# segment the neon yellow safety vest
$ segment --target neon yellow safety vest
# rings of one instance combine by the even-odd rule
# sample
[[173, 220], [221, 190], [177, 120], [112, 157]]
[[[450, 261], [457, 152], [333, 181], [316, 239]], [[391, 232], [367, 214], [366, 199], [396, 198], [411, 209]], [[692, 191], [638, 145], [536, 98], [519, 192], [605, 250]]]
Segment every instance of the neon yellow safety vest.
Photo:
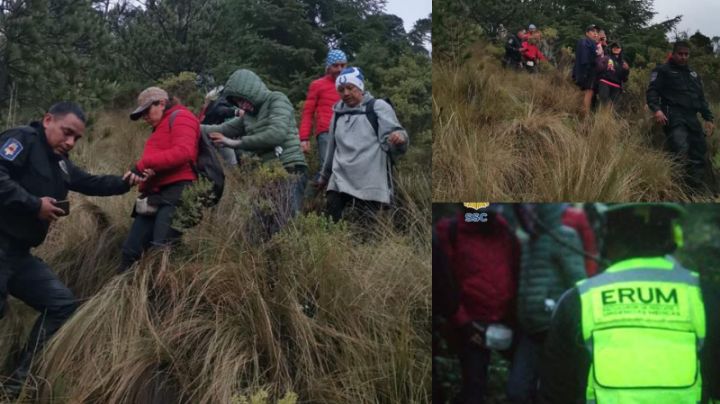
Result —
[[698, 353], [702, 347], [706, 332], [704, 307], [697, 274], [682, 267], [672, 259], [659, 257], [629, 259], [614, 264], [602, 274], [576, 283], [581, 298], [583, 339], [592, 359], [586, 392], [586, 403], [601, 404], [695, 404], [701, 402], [702, 380]]

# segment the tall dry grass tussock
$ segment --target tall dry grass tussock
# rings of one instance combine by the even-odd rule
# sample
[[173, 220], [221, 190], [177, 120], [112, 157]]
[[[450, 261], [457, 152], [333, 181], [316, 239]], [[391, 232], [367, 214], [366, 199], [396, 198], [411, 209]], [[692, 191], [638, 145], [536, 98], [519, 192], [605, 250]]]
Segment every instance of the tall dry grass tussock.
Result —
[[[404, 208], [384, 218], [369, 232], [347, 223], [334, 224], [312, 212], [289, 221], [284, 229], [270, 238], [255, 235], [258, 210], [274, 203], [259, 185], [262, 173], [230, 170], [221, 204], [205, 214], [199, 225], [184, 233], [182, 245], [172, 250], [158, 250], [146, 255], [129, 274], [115, 275], [121, 244], [130, 226], [129, 213], [135, 193], [110, 198], [72, 197], [71, 215], [55, 224], [46, 243], [36, 250], [84, 303], [38, 356], [29, 385], [37, 391], [36, 401], [47, 403], [262, 403], [266, 402], [359, 403], [425, 403], [430, 401], [430, 241], [426, 230], [430, 222], [429, 180], [420, 173], [402, 173], [397, 183]], [[139, 152], [147, 132], [141, 125], [127, 125], [125, 115], [103, 114], [77, 151], [76, 160], [91, 172], [122, 172]], [[37, 313], [14, 300], [2, 326], [0, 355], [8, 365]]]
[[433, 62], [433, 118], [435, 138], [433, 144], [433, 200], [440, 201], [475, 200], [510, 201], [594, 201], [688, 200], [689, 196], [680, 188], [679, 169], [662, 147], [649, 116], [627, 116], [601, 107], [587, 119], [580, 118], [581, 93], [569, 80], [569, 71], [548, 69], [535, 75], [503, 69], [496, 57], [486, 50], [490, 45], [477, 44], [473, 49], [473, 57], [461, 66]]

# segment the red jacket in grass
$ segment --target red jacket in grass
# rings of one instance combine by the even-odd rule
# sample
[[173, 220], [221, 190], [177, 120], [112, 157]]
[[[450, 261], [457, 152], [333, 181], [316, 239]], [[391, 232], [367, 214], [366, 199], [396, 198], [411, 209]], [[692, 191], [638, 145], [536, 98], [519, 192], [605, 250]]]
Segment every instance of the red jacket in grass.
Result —
[[[586, 215], [582, 209], [573, 207], [569, 207], [563, 212], [562, 219], [562, 224], [575, 230], [580, 238], [585, 252], [596, 257], [598, 254], [595, 237]], [[587, 277], [591, 277], [597, 273], [598, 262], [585, 256], [584, 260]]]
[[[459, 327], [473, 320], [486, 323], [501, 322], [507, 323], [512, 321], [517, 291], [517, 281], [521, 257], [519, 241], [501, 215], [490, 214], [487, 222], [465, 223], [463, 211], [456, 218], [444, 219], [437, 223], [436, 228], [440, 247], [445, 253], [460, 290], [460, 305], [452, 320]], [[452, 235], [453, 220], [457, 224], [455, 236]]]
[[530, 60], [534, 61], [538, 60], [545, 61], [547, 60], [545, 56], [539, 49], [537, 46], [527, 41], [522, 43], [522, 47], [520, 51], [525, 61], [526, 60]]
[[335, 79], [330, 75], [325, 75], [310, 84], [302, 115], [299, 131], [299, 136], [301, 141], [308, 141], [311, 134], [314, 118], [316, 119], [315, 128], [315, 134], [323, 133], [328, 131], [333, 113], [332, 106], [341, 99], [335, 85]]
[[[137, 162], [136, 167], [141, 172], [146, 169], [153, 169], [157, 174], [139, 186], [140, 191], [146, 193], [157, 192], [162, 186], [185, 180], [195, 180], [197, 177], [192, 166], [197, 163], [198, 147], [200, 130], [198, 118], [182, 105], [177, 105], [165, 111], [162, 119], [146, 142], [141, 159]], [[169, 119], [171, 114], [176, 111], [180, 111], [175, 116], [171, 131]]]

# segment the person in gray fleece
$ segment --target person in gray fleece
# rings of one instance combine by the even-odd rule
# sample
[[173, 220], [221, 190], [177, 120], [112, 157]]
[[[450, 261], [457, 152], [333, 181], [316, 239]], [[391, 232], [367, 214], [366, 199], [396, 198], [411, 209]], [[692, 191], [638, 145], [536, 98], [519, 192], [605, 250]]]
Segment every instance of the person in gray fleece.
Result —
[[[383, 100], [374, 98], [364, 87], [364, 77], [360, 69], [355, 67], [348, 67], [342, 71], [336, 80], [336, 87], [342, 99], [333, 106], [333, 115], [330, 128], [330, 140], [324, 164], [316, 185], [321, 188], [327, 185], [326, 201], [326, 212], [335, 221], [339, 220], [345, 207], [349, 204], [360, 209], [363, 216], [372, 216], [384, 206], [391, 204], [393, 197], [392, 171], [391, 166], [393, 157], [406, 152], [409, 141], [408, 135], [399, 122], [391, 105]], [[373, 114], [376, 118], [377, 131], [374, 126]]]

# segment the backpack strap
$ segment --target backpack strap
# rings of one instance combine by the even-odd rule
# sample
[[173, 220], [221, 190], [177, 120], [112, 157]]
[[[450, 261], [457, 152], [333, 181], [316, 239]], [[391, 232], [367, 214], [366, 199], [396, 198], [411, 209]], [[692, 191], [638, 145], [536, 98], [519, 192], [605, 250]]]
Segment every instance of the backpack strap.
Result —
[[368, 120], [373, 128], [374, 132], [379, 136], [379, 130], [378, 117], [375, 111], [374, 107], [376, 100], [374, 97], [366, 105], [365, 113]]
[[[172, 130], [172, 126], [176, 117], [179, 114], [180, 110], [177, 110], [172, 113], [171, 114], [169, 118], [169, 129]], [[196, 164], [191, 161], [190, 164], [191, 168], [195, 174], [199, 177], [200, 173], [197, 168]], [[200, 135], [198, 147], [198, 156], [200, 153], [200, 149], [202, 142], [202, 130], [200, 130]]]
[[169, 118], [169, 128], [172, 129], [172, 126], [175, 119], [180, 111], [181, 110], [177, 110], [172, 113], [171, 114]]
[[367, 118], [376, 134], [379, 135], [378, 132], [379, 128], [378, 119], [377, 115], [374, 109], [376, 99], [372, 98], [366, 105], [364, 111], [356, 111], [358, 110], [344, 112], [340, 113], [335, 113], [334, 123], [334, 127], [336, 128], [338, 119], [342, 116], [349, 115], [366, 115]]

